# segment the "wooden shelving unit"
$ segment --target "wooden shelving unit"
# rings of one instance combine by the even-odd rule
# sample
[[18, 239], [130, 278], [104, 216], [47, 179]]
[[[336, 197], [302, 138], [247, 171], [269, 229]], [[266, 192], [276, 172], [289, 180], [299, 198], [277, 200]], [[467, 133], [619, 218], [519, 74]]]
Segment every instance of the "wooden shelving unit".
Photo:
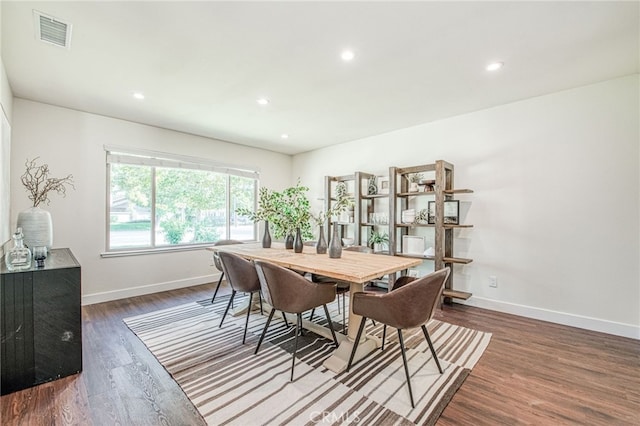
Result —
[[[403, 168], [390, 167], [389, 172], [390, 183], [389, 216], [391, 225], [390, 234], [390, 253], [399, 256], [416, 257], [434, 261], [434, 270], [441, 269], [446, 266], [453, 268], [456, 264], [461, 265], [470, 264], [473, 260], [454, 256], [454, 230], [462, 228], [473, 228], [468, 224], [450, 224], [444, 222], [444, 202], [452, 200], [454, 195], [474, 193], [469, 189], [454, 189], [454, 165], [438, 159], [435, 163]], [[434, 256], [429, 256], [403, 253], [406, 249], [402, 246], [403, 236], [410, 236], [412, 231], [421, 228], [434, 228]], [[415, 200], [430, 196], [435, 202], [435, 220], [433, 224], [411, 223], [401, 223], [401, 212], [409, 208], [410, 200]], [[422, 192], [409, 191], [409, 181], [411, 176], [418, 173], [428, 175], [434, 178], [435, 182], [433, 189]], [[445, 302], [451, 302], [451, 299], [468, 299], [472, 294], [453, 289], [453, 274], [451, 274], [445, 284]]]
[[[356, 172], [351, 175], [325, 177], [325, 210], [329, 209], [334, 201], [335, 187], [338, 182], [344, 182], [348, 187], [349, 194], [353, 196], [354, 203], [353, 222], [338, 222], [340, 238], [352, 237], [356, 245], [367, 245], [372, 231], [389, 232], [389, 250], [383, 254], [423, 259], [433, 261], [435, 271], [448, 266], [453, 269], [454, 265], [468, 265], [473, 259], [454, 256], [454, 233], [456, 229], [473, 228], [472, 224], [459, 224], [445, 223], [444, 209], [445, 201], [453, 200], [453, 196], [474, 193], [471, 189], [454, 188], [454, 165], [439, 159], [436, 163], [407, 167], [389, 167], [389, 193], [368, 194], [368, 180], [376, 175], [364, 172]], [[402, 246], [403, 236], [412, 236], [422, 228], [432, 229], [433, 235], [434, 256], [414, 253], [406, 253]], [[430, 200], [435, 201], [434, 223], [401, 223], [401, 211], [408, 209], [409, 203], [422, 204], [426, 208]], [[473, 294], [453, 289], [453, 272], [445, 284], [444, 296], [447, 303], [455, 299], [468, 299]], [[430, 182], [425, 191], [410, 191], [409, 178], [416, 173], [427, 174]], [[374, 222], [370, 220], [370, 213], [383, 213], [387, 209], [387, 223]], [[331, 239], [332, 227], [336, 224], [330, 222], [327, 227], [327, 239]], [[395, 273], [388, 277], [391, 285], [395, 279]]]

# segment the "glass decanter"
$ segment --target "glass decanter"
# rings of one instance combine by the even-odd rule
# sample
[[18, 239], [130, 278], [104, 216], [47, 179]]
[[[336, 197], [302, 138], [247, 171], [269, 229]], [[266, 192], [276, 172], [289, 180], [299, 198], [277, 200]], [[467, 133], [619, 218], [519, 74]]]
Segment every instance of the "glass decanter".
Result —
[[24, 246], [22, 228], [18, 227], [16, 231], [13, 235], [14, 247], [7, 252], [5, 256], [5, 261], [8, 271], [14, 271], [28, 269], [31, 267], [31, 251]]

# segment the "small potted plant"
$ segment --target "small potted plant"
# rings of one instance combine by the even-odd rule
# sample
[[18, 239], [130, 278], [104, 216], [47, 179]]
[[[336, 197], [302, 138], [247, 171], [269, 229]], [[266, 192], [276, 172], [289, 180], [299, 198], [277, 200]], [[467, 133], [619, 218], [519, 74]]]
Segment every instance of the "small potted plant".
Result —
[[280, 194], [265, 187], [261, 187], [259, 191], [258, 204], [258, 208], [254, 211], [244, 208], [240, 208], [236, 209], [236, 213], [242, 216], [245, 216], [254, 222], [264, 221], [265, 225], [264, 234], [262, 240], [262, 244], [265, 249], [271, 247], [271, 237], [269, 229], [269, 222], [275, 218], [277, 213], [277, 206], [276, 200]]
[[423, 178], [423, 174], [421, 173], [414, 173], [409, 175], [409, 191], [412, 192], [417, 192], [418, 190], [418, 184]]
[[371, 246], [374, 252], [380, 252], [385, 250], [388, 245], [389, 241], [389, 235], [385, 232], [373, 231], [368, 241], [368, 245]]
[[428, 209], [422, 209], [420, 210], [419, 210], [415, 217], [415, 222], [418, 224], [428, 224], [428, 215], [429, 217]]

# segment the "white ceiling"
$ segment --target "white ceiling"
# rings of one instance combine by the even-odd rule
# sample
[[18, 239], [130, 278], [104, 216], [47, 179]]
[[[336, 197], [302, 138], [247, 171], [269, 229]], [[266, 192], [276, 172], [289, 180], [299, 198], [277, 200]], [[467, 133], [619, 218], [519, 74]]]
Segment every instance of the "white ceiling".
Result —
[[[294, 154], [578, 86], [639, 72], [639, 2], [172, 2], [56, 2], [2, 1], [2, 56], [14, 96], [285, 153]], [[46, 44], [35, 39], [33, 8], [74, 25], [70, 50]], [[484, 68], [491, 61], [505, 61], [503, 70], [490, 74]], [[340, 59], [341, 49], [353, 48], [356, 58], [347, 64]], [[143, 91], [147, 99], [140, 101], [132, 98], [133, 91]], [[255, 102], [260, 96], [271, 99], [266, 108]], [[291, 135], [286, 141], [281, 138], [282, 132]]]

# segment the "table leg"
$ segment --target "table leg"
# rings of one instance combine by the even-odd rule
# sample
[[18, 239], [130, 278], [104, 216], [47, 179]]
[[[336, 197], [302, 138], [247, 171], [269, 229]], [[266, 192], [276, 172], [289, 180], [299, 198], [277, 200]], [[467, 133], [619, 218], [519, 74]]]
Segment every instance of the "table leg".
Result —
[[[363, 317], [354, 314], [350, 303], [349, 306], [349, 321], [348, 334], [347, 338], [342, 340], [338, 347], [334, 352], [323, 364], [324, 367], [336, 373], [339, 373], [346, 370], [347, 364], [356, 338], [358, 329]], [[354, 359], [354, 363], [358, 361], [382, 345], [379, 338], [365, 334], [358, 343], [358, 347]], [[350, 283], [350, 301], [351, 301], [355, 292], [362, 292], [364, 288], [364, 284]]]

